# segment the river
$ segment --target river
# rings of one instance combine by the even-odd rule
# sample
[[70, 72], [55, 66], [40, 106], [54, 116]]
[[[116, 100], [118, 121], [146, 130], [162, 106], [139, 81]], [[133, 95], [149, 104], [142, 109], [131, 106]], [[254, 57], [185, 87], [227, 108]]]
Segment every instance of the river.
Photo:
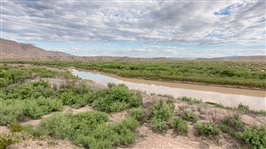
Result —
[[160, 94], [168, 94], [174, 96], [175, 98], [185, 96], [200, 99], [205, 102], [207, 101], [212, 102], [220, 103], [226, 106], [230, 106], [234, 107], [241, 103], [245, 105], [249, 105], [250, 109], [261, 110], [266, 110], [266, 104], [265, 91], [259, 90], [240, 89], [236, 88], [231, 88], [205, 85], [187, 84], [159, 81], [148, 80], [131, 78], [127, 78], [116, 76], [118, 75], [104, 73], [95, 71], [91, 71], [82, 69], [72, 69], [73, 75], [76, 75], [83, 79], [88, 79], [100, 84], [106, 85], [108, 82], [117, 84], [122, 83], [126, 85], [131, 89], [134, 89], [144, 91], [149, 94], [151, 93]]

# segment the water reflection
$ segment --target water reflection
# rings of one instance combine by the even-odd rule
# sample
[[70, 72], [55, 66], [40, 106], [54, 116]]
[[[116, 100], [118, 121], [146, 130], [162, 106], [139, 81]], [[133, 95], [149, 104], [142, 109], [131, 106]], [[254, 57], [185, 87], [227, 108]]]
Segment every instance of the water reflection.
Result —
[[141, 83], [141, 81], [137, 81], [133, 82], [124, 81], [114, 78], [97, 73], [88, 72], [80, 71], [74, 69], [73, 70], [72, 69], [73, 75], [77, 75], [81, 78], [84, 79], [88, 79], [100, 84], [106, 85], [109, 82], [118, 84], [119, 83], [123, 83], [127, 85], [130, 89], [138, 89], [144, 91], [146, 91], [149, 95], [150, 93], [163, 94], [169, 94], [174, 96], [175, 98], [183, 96], [186, 96], [194, 98], [201, 99], [206, 102], [207, 101], [213, 102], [220, 103], [227, 106], [236, 106], [240, 103], [247, 105], [249, 105], [250, 108], [258, 110], [265, 110], [266, 104], [266, 98], [264, 97], [258, 97], [239, 95], [221, 93], [215, 92], [205, 91], [193, 90], [189, 89], [175, 88], [158, 85]]

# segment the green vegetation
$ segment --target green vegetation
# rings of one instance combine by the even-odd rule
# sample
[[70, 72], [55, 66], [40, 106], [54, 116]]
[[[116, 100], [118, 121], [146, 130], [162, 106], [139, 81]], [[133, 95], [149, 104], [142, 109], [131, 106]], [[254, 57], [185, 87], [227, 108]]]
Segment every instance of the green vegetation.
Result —
[[11, 144], [13, 144], [26, 140], [32, 139], [32, 136], [25, 132], [3, 132], [5, 133], [0, 133], [0, 149], [6, 149], [7, 146]]
[[243, 122], [242, 122], [240, 117], [239, 114], [235, 113], [232, 114], [228, 116], [225, 116], [224, 119], [221, 120], [221, 126], [220, 126], [223, 132], [230, 133], [228, 134], [234, 135], [236, 131], [240, 131], [244, 130], [244, 126]]
[[214, 123], [210, 122], [208, 123], [196, 123], [196, 130], [198, 135], [204, 135], [208, 137], [213, 137], [220, 134], [221, 132], [220, 128]]
[[123, 110], [127, 108], [138, 107], [142, 102], [142, 98], [141, 100], [140, 94], [136, 94], [134, 93], [129, 91], [128, 87], [123, 84], [116, 85], [111, 83], [108, 84], [109, 89], [105, 89], [100, 92], [102, 92], [101, 94], [97, 94], [98, 96], [94, 98], [93, 105], [97, 109], [101, 111], [110, 112], [118, 112]]
[[190, 111], [184, 110], [181, 115], [183, 116], [181, 117], [185, 120], [192, 121], [192, 122], [196, 122], [198, 120], [198, 116], [194, 114]]
[[[131, 92], [124, 84], [108, 84], [108, 88], [94, 90], [84, 82], [73, 76], [68, 72], [59, 73], [41, 68], [32, 68], [0, 66], [0, 75], [4, 76], [1, 83], [2, 88], [0, 91], [0, 125], [6, 125], [10, 129], [10, 133], [1, 133], [0, 140], [0, 147], [4, 148], [10, 144], [16, 143], [24, 139], [27, 133], [34, 137], [49, 137], [57, 139], [62, 139], [67, 138], [77, 145], [80, 145], [87, 148], [112, 148], [116, 146], [128, 144], [134, 142], [136, 136], [132, 131], [139, 126], [139, 121], [144, 112], [139, 106], [142, 102], [139, 92]], [[75, 115], [69, 113], [65, 114], [56, 113], [51, 117], [44, 119], [36, 128], [30, 125], [21, 127], [17, 122], [22, 122], [31, 119], [36, 119], [51, 112], [61, 111], [64, 105], [68, 105], [77, 108], [87, 105], [88, 104], [92, 105], [95, 109], [106, 112], [115, 112], [130, 108], [135, 108], [130, 110], [131, 112], [129, 117], [117, 123], [109, 123], [107, 114], [98, 111], [80, 113]], [[64, 78], [65, 80], [61, 83], [52, 85], [42, 77], [46, 79], [53, 78]], [[17, 74], [12, 79], [12, 73]], [[21, 136], [23, 138], [17, 138]]]
[[8, 132], [0, 133], [0, 149], [6, 149], [7, 146], [11, 144], [17, 143], [22, 141], [32, 139], [32, 136], [29, 134], [25, 132], [23, 132], [23, 127], [18, 124], [14, 124], [16, 123], [8, 125], [8, 128], [11, 130]]
[[243, 111], [247, 113], [250, 113], [262, 115], [266, 116], [266, 111], [264, 110], [257, 110], [249, 109], [249, 106], [248, 105], [244, 105], [241, 103], [239, 104], [237, 108], [226, 106], [222, 105], [221, 103], [207, 102], [206, 102], [207, 104], [214, 105], [215, 107], [231, 110], [238, 110]]
[[20, 125], [16, 123], [12, 123], [14, 124], [10, 124], [6, 127], [11, 131], [9, 132], [16, 133], [14, 132], [19, 132], [23, 131], [23, 127]]
[[246, 126], [244, 130], [244, 131], [239, 132], [241, 131], [235, 133], [236, 138], [243, 142], [248, 148], [258, 149], [262, 149], [266, 147], [266, 123], [265, 125], [257, 126], [249, 127], [251, 126]]
[[173, 119], [173, 122], [171, 123], [171, 127], [174, 128], [175, 131], [180, 134], [186, 134], [188, 130], [188, 124], [185, 120], [184, 122], [181, 118], [177, 118]]
[[149, 110], [148, 113], [149, 118], [150, 116], [150, 125], [156, 130], [160, 131], [166, 128], [166, 123], [172, 119], [175, 106], [173, 102], [174, 101], [168, 101], [166, 102], [162, 100], [158, 101], [160, 102], [154, 102], [152, 106]]
[[129, 115], [129, 116], [136, 120], [141, 121], [144, 115], [144, 110], [141, 108], [132, 108], [131, 110], [130, 108]]
[[[249, 148], [259, 148], [257, 149], [264, 148], [266, 145], [266, 124], [259, 126], [245, 126], [243, 122], [242, 122], [238, 113], [234, 113], [230, 115], [232, 116], [225, 116], [221, 123], [220, 127], [221, 129], [224, 133], [228, 133], [232, 136], [236, 138], [242, 142], [243, 144]], [[242, 105], [239, 107], [248, 107], [243, 105]]]
[[[109, 83], [107, 88], [94, 90], [88, 84], [88, 82], [82, 81], [78, 78], [73, 76], [68, 72], [58, 72], [52, 71], [42, 68], [32, 68], [4, 66], [0, 66], [0, 84], [1, 88], [0, 93], [0, 125], [6, 125], [10, 132], [0, 133], [0, 149], [5, 148], [9, 145], [33, 138], [69, 139], [74, 144], [88, 148], [102, 149], [109, 148], [115, 148], [122, 145], [127, 145], [134, 142], [136, 138], [135, 129], [144, 123], [148, 123], [151, 128], [157, 132], [161, 132], [168, 129], [173, 129], [177, 134], [186, 135], [190, 125], [196, 129], [196, 134], [213, 138], [222, 132], [229, 134], [241, 142], [244, 147], [251, 148], [262, 148], [266, 146], [266, 125], [256, 126], [249, 126], [241, 121], [240, 113], [250, 113], [266, 115], [266, 111], [259, 111], [251, 110], [248, 105], [239, 104], [237, 108], [227, 107], [217, 103], [206, 102], [217, 107], [224, 108], [231, 112], [222, 119], [216, 119], [208, 123], [193, 123], [200, 119], [188, 109], [180, 109], [179, 114], [174, 110], [176, 102], [184, 101], [191, 105], [194, 104], [205, 104], [202, 100], [194, 99], [187, 97], [182, 97], [175, 99], [172, 95], [158, 94], [157, 96], [165, 97], [160, 100], [141, 107], [142, 103], [141, 92], [135, 92], [131, 91], [123, 84], [117, 84]], [[88, 105], [92, 106], [95, 110], [76, 114], [68, 113], [62, 114], [60, 112], [65, 105], [78, 108]], [[108, 115], [111, 112], [118, 112], [125, 110], [128, 112], [127, 117], [119, 122], [114, 122], [109, 120]], [[40, 124], [36, 126], [28, 125], [22, 126], [18, 123], [33, 119], [37, 119], [46, 114], [55, 112], [53, 115], [42, 120]], [[64, 78], [63, 82], [56, 84], [50, 84], [49, 78]], [[52, 142], [49, 144], [54, 144], [57, 142]], [[161, 100], [167, 98], [169, 100]]]
[[202, 100], [199, 100], [194, 98], [194, 99], [189, 97], [183, 96], [184, 97], [180, 97], [176, 99], [179, 100], [187, 102], [191, 105], [196, 104], [202, 103]]
[[48, 70], [44, 68], [28, 68], [20, 67], [4, 66], [0, 66], [0, 87], [8, 87], [8, 85], [15, 84], [22, 84], [26, 82], [27, 80], [31, 79], [35, 79], [38, 77], [45, 78], [58, 77], [60, 76], [66, 79], [71, 79], [75, 78], [71, 73], [61, 72], [54, 71]]
[[[94, 90], [84, 82], [80, 81], [69, 73], [59, 73], [39, 68], [25, 68], [19, 67], [1, 66], [0, 69], [1, 70], [0, 74], [5, 75], [5, 80], [11, 80], [8, 78], [15, 70], [16, 78], [24, 78], [19, 82], [15, 81], [11, 81], [0, 90], [0, 125], [5, 125], [17, 122], [26, 121], [29, 119], [35, 119], [39, 118], [43, 115], [50, 113], [50, 112], [61, 111], [64, 105], [71, 105], [77, 108], [79, 108], [88, 104], [92, 104], [97, 109], [101, 111], [112, 112], [116, 112], [121, 111], [127, 108], [138, 107], [142, 102], [142, 100], [139, 93], [132, 93], [125, 85], [121, 84], [117, 85], [113, 84], [108, 84], [109, 88], [105, 89]], [[51, 86], [48, 81], [40, 80], [30, 81], [33, 79], [31, 75], [35, 75], [39, 77], [60, 77], [71, 78], [64, 83], [58, 86]]]
[[266, 84], [265, 82], [266, 74], [260, 70], [265, 70], [265, 63], [261, 62], [236, 62], [214, 61], [180, 61], [144, 61], [140, 62], [134, 61], [128, 62], [124, 61], [102, 62], [60, 62], [52, 61], [48, 62], [32, 61], [20, 61], [20, 63], [29, 63], [37, 65], [45, 65], [65, 67], [66, 66], [73, 66], [78, 68], [82, 68], [101, 71], [116, 74], [123, 77], [134, 78], [141, 78], [151, 80], [178, 81], [192, 82], [196, 82], [210, 84], [230, 85], [237, 86], [241, 86], [253, 88], [257, 88], [266, 89]]
[[214, 105], [216, 107], [223, 108], [227, 108], [225, 107], [220, 103], [206, 102], [207, 104]]
[[0, 92], [0, 103], [2, 108], [0, 110], [0, 124], [3, 125], [9, 124], [18, 121], [24, 121], [28, 119], [35, 119], [45, 114], [55, 111], [61, 111], [62, 107], [62, 103], [59, 99], [60, 94], [56, 94], [55, 90], [51, 89], [50, 84], [46, 81], [41, 80], [33, 82], [26, 82], [20, 85], [18, 84], [13, 84], [7, 87], [3, 88]]
[[41, 121], [41, 123], [35, 128], [29, 125], [25, 127], [25, 131], [31, 134], [36, 137], [42, 137], [46, 136], [58, 139], [63, 139], [67, 138], [77, 145], [80, 145], [87, 148], [101, 149], [108, 148], [112, 148], [119, 145], [126, 145], [130, 143], [134, 142], [136, 137], [132, 130], [139, 126], [138, 121], [129, 117], [125, 119], [120, 122], [114, 123], [108, 123], [108, 118], [107, 114], [101, 112], [93, 111], [88, 111], [90, 112], [85, 112], [74, 115], [69, 113], [65, 114], [57, 113], [52, 116]]

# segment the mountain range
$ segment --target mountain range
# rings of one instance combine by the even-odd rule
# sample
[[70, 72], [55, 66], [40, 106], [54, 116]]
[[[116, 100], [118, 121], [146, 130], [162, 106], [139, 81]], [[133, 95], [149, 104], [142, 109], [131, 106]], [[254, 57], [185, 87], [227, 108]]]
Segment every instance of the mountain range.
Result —
[[41, 48], [35, 46], [31, 44], [21, 43], [15, 42], [17, 41], [8, 40], [0, 38], [0, 59], [6, 60], [10, 59], [21, 60], [31, 60], [36, 61], [34, 60], [49, 61], [112, 61], [116, 60], [129, 61], [140, 61], [155, 60], [159, 61], [172, 60], [186, 60], [207, 61], [214, 61], [212, 60], [218, 61], [237, 61], [258, 62], [266, 62], [266, 58], [265, 55], [253, 56], [231, 56], [227, 57], [205, 58], [165, 58], [161, 57], [153, 58], [132, 58], [128, 57], [106, 56], [78, 56], [69, 54], [64, 52], [56, 51], [48, 51]]
[[15, 42], [17, 41], [8, 40], [0, 38], [0, 45], [1, 51], [0, 49], [2, 59], [25, 59], [35, 57], [54, 56], [72, 56], [69, 54], [64, 52], [56, 51], [47, 51], [41, 48], [35, 46], [31, 44], [19, 43]]

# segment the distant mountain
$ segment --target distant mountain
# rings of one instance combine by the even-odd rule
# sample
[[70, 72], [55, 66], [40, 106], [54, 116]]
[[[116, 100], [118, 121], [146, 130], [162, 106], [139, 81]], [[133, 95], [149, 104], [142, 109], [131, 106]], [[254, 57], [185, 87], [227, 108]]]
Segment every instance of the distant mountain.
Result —
[[255, 56], [229, 56], [225, 57], [209, 58], [198, 58], [195, 60], [200, 61], [232, 61], [247, 62], [266, 62], [266, 56], [264, 55], [259, 55]]
[[1, 58], [6, 59], [19, 59], [35, 57], [54, 56], [70, 56], [72, 55], [63, 52], [57, 51], [47, 51], [41, 48], [35, 46], [31, 44], [19, 43], [15, 42], [17, 41], [8, 40], [0, 38], [0, 45], [1, 51], [0, 49]]

